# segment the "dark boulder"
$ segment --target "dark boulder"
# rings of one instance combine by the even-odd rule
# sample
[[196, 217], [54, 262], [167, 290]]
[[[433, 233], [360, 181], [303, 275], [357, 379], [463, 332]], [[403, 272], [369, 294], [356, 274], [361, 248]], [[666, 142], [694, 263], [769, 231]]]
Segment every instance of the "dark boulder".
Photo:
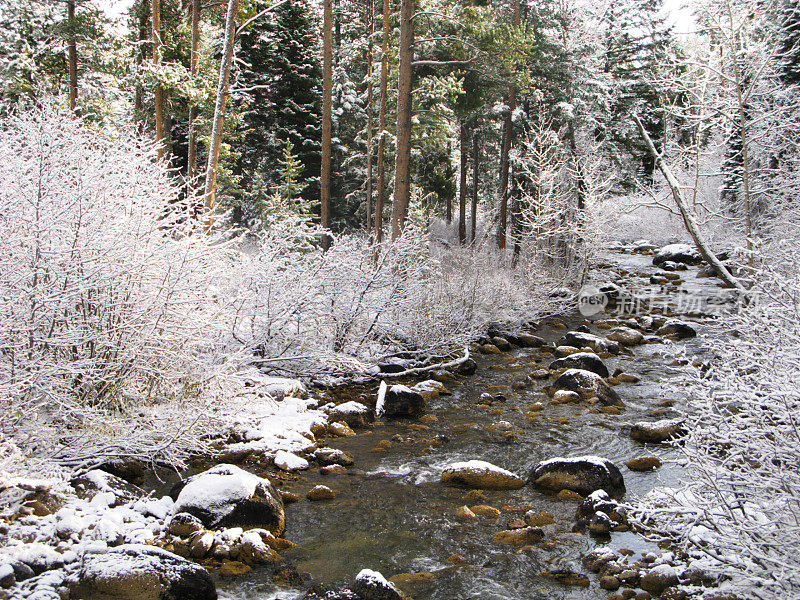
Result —
[[621, 404], [620, 398], [614, 389], [609, 386], [602, 378], [601, 376], [593, 372], [575, 368], [567, 370], [556, 379], [552, 386], [553, 391], [563, 390], [575, 392], [581, 395], [582, 398], [587, 399], [596, 396], [605, 405], [617, 405]]
[[115, 506], [135, 501], [146, 496], [146, 492], [137, 486], [117, 476], [101, 470], [95, 469], [72, 479], [70, 483], [80, 498], [89, 499], [100, 493], [109, 492], [113, 493], [115, 499], [110, 505]]
[[565, 369], [578, 369], [594, 373], [604, 378], [609, 376], [609, 372], [607, 367], [597, 355], [589, 352], [579, 352], [556, 360], [551, 363], [549, 368], [552, 370]]
[[578, 348], [588, 347], [597, 352], [607, 352], [611, 354], [619, 354], [620, 350], [617, 343], [593, 334], [579, 331], [572, 331], [564, 335], [556, 344], [558, 346], [570, 346]]
[[626, 493], [623, 476], [619, 470], [613, 463], [606, 459], [594, 456], [583, 456], [572, 458], [555, 458], [541, 462], [533, 468], [528, 478], [528, 482], [539, 488], [554, 492], [559, 492], [563, 490], [570, 490], [579, 494], [586, 496], [597, 490], [604, 490], [610, 497], [619, 498]]
[[359, 402], [353, 401], [348, 401], [334, 407], [328, 411], [328, 419], [330, 423], [342, 421], [346, 423], [351, 427], [365, 427], [375, 420], [374, 410]]
[[376, 413], [384, 415], [389, 418], [406, 417], [418, 417], [424, 412], [426, 404], [425, 400], [421, 394], [403, 385], [393, 385], [386, 390], [382, 404], [376, 407]]
[[654, 266], [659, 266], [666, 262], [681, 263], [691, 265], [696, 265], [702, 263], [702, 257], [697, 249], [687, 244], [671, 244], [661, 248], [654, 257], [652, 262]]
[[353, 592], [362, 600], [403, 600], [404, 596], [394, 584], [385, 579], [381, 573], [367, 569], [363, 569], [358, 574], [352, 587]]
[[677, 340], [692, 338], [696, 336], [697, 332], [695, 328], [687, 323], [676, 319], [668, 319], [656, 332], [657, 334], [670, 339]]

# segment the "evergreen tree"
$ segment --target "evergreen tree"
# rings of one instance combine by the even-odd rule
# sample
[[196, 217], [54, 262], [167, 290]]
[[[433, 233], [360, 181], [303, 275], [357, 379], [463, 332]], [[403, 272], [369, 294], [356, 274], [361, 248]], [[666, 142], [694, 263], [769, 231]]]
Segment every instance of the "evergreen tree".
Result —
[[308, 203], [318, 202], [321, 134], [321, 74], [317, 33], [309, 7], [303, 0], [291, 0], [252, 24], [239, 38], [236, 54], [238, 60], [234, 86], [243, 91], [236, 94], [236, 101], [233, 110], [239, 112], [238, 140], [236, 148], [239, 155], [232, 169], [240, 189], [232, 198], [236, 220], [246, 223], [259, 216], [258, 206], [281, 184], [282, 162], [285, 158], [285, 150], [289, 142], [304, 175], [304, 184], [298, 196]]

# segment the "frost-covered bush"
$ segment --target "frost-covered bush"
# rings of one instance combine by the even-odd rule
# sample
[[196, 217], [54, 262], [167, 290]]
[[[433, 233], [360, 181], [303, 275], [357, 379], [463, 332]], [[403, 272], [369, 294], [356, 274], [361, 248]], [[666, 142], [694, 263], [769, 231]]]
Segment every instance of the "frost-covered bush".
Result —
[[221, 263], [219, 250], [209, 236], [191, 234], [194, 225], [167, 170], [156, 164], [154, 148], [131, 135], [96, 131], [65, 114], [47, 109], [8, 120], [0, 131], [0, 400], [5, 418], [25, 415], [25, 407], [39, 402], [55, 408], [120, 407], [126, 400], [163, 393], [183, 377], [199, 376], [202, 357], [215, 339], [214, 325], [218, 308], [206, 292]]
[[766, 257], [769, 266], [763, 268], [756, 279], [754, 304], [724, 321], [721, 332], [709, 342], [712, 358], [710, 371], [694, 374], [688, 410], [691, 431], [683, 447], [688, 469], [686, 488], [654, 500], [650, 508], [658, 523], [694, 553], [702, 553], [715, 571], [729, 575], [736, 586], [745, 586], [745, 597], [778, 599], [799, 597], [800, 591], [800, 452], [800, 269], [791, 250], [797, 243], [786, 240], [776, 246], [778, 251]]

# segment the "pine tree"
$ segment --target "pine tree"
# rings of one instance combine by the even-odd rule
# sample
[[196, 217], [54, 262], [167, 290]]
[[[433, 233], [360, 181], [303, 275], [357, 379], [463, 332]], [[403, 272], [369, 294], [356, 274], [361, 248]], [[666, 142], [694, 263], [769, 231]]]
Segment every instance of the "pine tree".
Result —
[[247, 222], [259, 216], [256, 200], [270, 193], [280, 182], [281, 164], [287, 142], [291, 143], [306, 178], [299, 196], [310, 204], [319, 201], [320, 146], [321, 136], [321, 83], [322, 77], [316, 28], [308, 5], [302, 0], [292, 0], [251, 24], [238, 40], [237, 57], [236, 87], [245, 91], [237, 94], [233, 111], [239, 111], [238, 142], [236, 148], [239, 156], [232, 168], [240, 189], [232, 198], [239, 222]]

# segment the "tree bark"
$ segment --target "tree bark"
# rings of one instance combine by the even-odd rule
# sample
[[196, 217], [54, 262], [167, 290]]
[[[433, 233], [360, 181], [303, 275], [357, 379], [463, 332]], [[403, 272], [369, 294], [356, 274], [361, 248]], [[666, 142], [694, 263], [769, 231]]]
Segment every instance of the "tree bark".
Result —
[[70, 109], [73, 113], [77, 113], [78, 80], [77, 67], [77, 58], [76, 29], [77, 25], [75, 12], [76, 6], [75, 0], [67, 0], [68, 41], [68, 59], [69, 81], [69, 105]]
[[[498, 249], [506, 249], [506, 239], [509, 191], [510, 152], [512, 147], [513, 127], [513, 114], [516, 109], [516, 85], [512, 82], [509, 87], [508, 101], [509, 105], [509, 110], [504, 123], [503, 140], [501, 151], [500, 196], [499, 222], [498, 226], [497, 239]], [[513, 26], [518, 28], [521, 20], [521, 0], [514, 0]]]
[[476, 224], [478, 197], [479, 175], [479, 142], [477, 128], [473, 133], [473, 182], [471, 208], [471, 217], [470, 221], [471, 233], [470, 238], [471, 244], [475, 245], [476, 235]]
[[212, 130], [206, 172], [204, 196], [207, 215], [206, 230], [210, 233], [214, 223], [214, 213], [216, 205], [216, 182], [218, 163], [222, 138], [224, 117], [232, 59], [235, 33], [235, 17], [238, 4], [238, 0], [229, 0], [227, 9], [223, 55], [221, 61], [214, 115], [212, 125]]
[[374, 24], [374, 0], [367, 0], [367, 9], [368, 13], [367, 17], [369, 26], [369, 35], [367, 51], [367, 167], [366, 198], [366, 228], [368, 232], [371, 228], [372, 224], [373, 200], [373, 130], [374, 126], [373, 71], [373, 46]]
[[[164, 91], [161, 84], [156, 84], [154, 94], [156, 137], [158, 144], [157, 152], [159, 161], [164, 157], [166, 148], [166, 141], [164, 123]], [[161, 48], [160, 17], [160, 0], [152, 0], [151, 9], [152, 36], [153, 50], [153, 63], [157, 73], [161, 62]]]
[[414, 33], [413, 17], [415, 4], [414, 0], [401, 0], [400, 17], [399, 65], [398, 80], [397, 125], [397, 149], [394, 196], [392, 210], [392, 240], [397, 239], [403, 232], [408, 214], [410, 199], [411, 118], [412, 106], [411, 88]]
[[[193, 101], [191, 101], [189, 113], [187, 181], [188, 190], [191, 196], [191, 191], [196, 188], [197, 165], [198, 161], [197, 156], [197, 133], [195, 123], [198, 113], [197, 107]], [[191, 7], [191, 52], [190, 61], [192, 82], [194, 83], [197, 79], [199, 67], [199, 22], [201, 6], [200, 0], [192, 0]]]
[[466, 196], [468, 149], [468, 131], [465, 118], [462, 118], [460, 124], [460, 154], [459, 199], [458, 230], [459, 242], [463, 245], [467, 242], [466, 227]]
[[384, 0], [383, 7], [383, 21], [382, 26], [383, 30], [380, 88], [379, 128], [379, 137], [377, 159], [378, 184], [375, 212], [375, 239], [376, 245], [381, 244], [383, 235], [383, 224], [382, 220], [385, 200], [386, 183], [385, 178], [385, 155], [387, 116], [388, 93], [388, 60], [391, 11], [391, 0]]
[[[137, 67], [141, 67], [145, 59], [145, 42], [148, 36], [147, 22], [148, 18], [147, 11], [149, 4], [148, 0], [140, 0], [138, 11], [138, 38], [139, 46], [136, 57], [136, 61]], [[137, 129], [141, 134], [143, 127], [144, 91], [140, 83], [136, 87], [134, 103], [134, 119], [137, 124]]]
[[321, 225], [324, 231], [321, 242], [323, 250], [327, 250], [330, 246], [330, 239], [328, 234], [331, 224], [331, 205], [330, 201], [331, 179], [332, 125], [332, 87], [333, 55], [333, 35], [332, 0], [323, 0], [323, 98], [322, 131], [321, 185], [320, 193], [321, 211]]
[[715, 272], [724, 282], [746, 295], [747, 291], [716, 256], [707, 244], [700, 233], [699, 228], [689, 208], [684, 199], [680, 188], [680, 184], [670, 169], [656, 149], [652, 140], [638, 117], [633, 116], [640, 134], [644, 140], [649, 152], [655, 161], [655, 165], [664, 175], [671, 190], [674, 199], [682, 216], [685, 226], [692, 237], [698, 250], [706, 262], [713, 268]]

